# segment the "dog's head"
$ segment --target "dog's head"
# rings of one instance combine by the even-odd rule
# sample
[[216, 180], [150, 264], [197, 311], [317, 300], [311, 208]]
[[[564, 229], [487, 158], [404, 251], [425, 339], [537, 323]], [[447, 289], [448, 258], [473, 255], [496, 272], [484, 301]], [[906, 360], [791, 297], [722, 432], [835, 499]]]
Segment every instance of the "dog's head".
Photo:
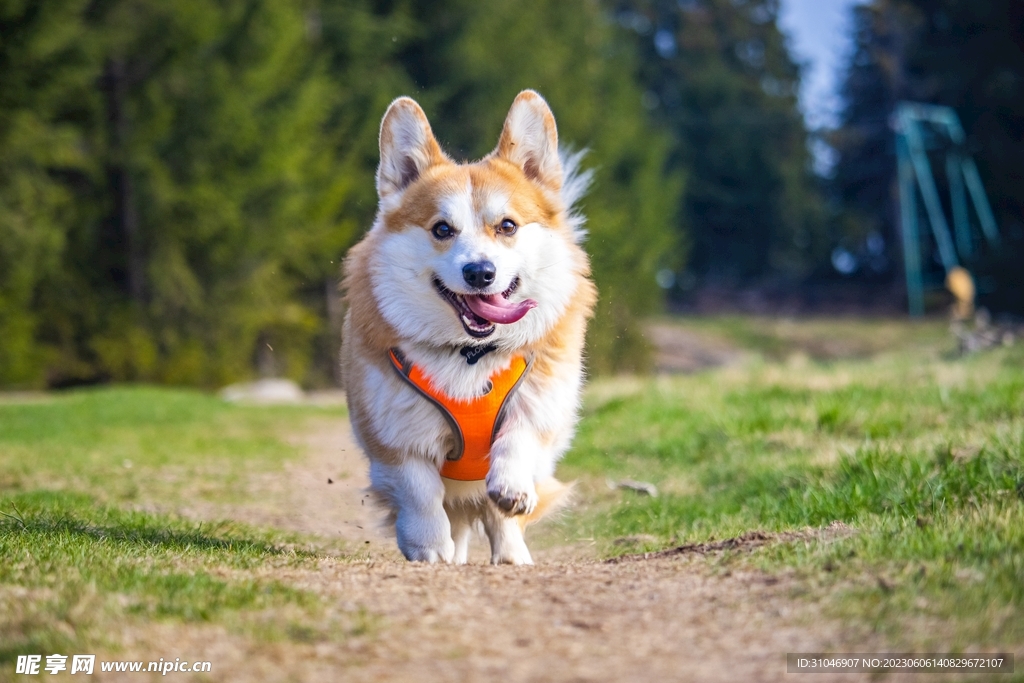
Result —
[[[524, 91], [516, 98], [508, 114], [496, 150], [479, 162], [459, 165], [446, 156], [435, 139], [426, 116], [417, 103], [405, 97], [394, 100], [383, 118], [380, 134], [380, 165], [376, 176], [380, 205], [374, 229], [374, 254], [368, 261], [370, 281], [379, 312], [403, 339], [439, 345], [493, 343], [506, 348], [517, 348], [539, 339], [563, 314], [590, 267], [578, 244], [582, 220], [571, 209], [589, 178], [565, 173], [559, 153], [555, 120], [546, 102], [534, 91]], [[567, 165], [575, 167], [576, 157]]]

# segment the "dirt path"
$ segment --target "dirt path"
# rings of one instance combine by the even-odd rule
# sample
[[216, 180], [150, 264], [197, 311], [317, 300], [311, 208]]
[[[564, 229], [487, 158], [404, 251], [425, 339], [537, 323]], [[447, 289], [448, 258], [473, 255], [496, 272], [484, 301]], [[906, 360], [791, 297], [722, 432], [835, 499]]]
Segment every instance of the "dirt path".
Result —
[[648, 338], [656, 348], [655, 361], [656, 370], [663, 374], [683, 373], [687, 374], [710, 368], [736, 364], [742, 360], [745, 354], [723, 339], [712, 338], [683, 328], [677, 324], [655, 322], [646, 326], [645, 331]]
[[[376, 528], [374, 509], [362, 504], [367, 468], [345, 421], [336, 420], [300, 437], [310, 452], [306, 460], [290, 463], [282, 473], [252, 479], [254, 506], [218, 511], [252, 523], [266, 524], [336, 540], [361, 551], [359, 561], [340, 556], [323, 560], [315, 570], [285, 566], [265, 567], [262, 576], [323, 595], [331, 607], [323, 618], [341, 637], [324, 639], [313, 634], [307, 644], [293, 638], [259, 644], [218, 627], [177, 627], [155, 624], [144, 632], [123, 634], [130, 652], [149, 653], [160, 642], [172, 642], [189, 657], [217, 663], [216, 681], [502, 681], [775, 681], [785, 679], [786, 652], [812, 652], [870, 640], [819, 616], [816, 605], [790, 598], [794, 582], [753, 572], [713, 575], [704, 561], [695, 555], [662, 557], [613, 564], [573, 558], [574, 549], [556, 548], [538, 551], [536, 567], [490, 567], [480, 541], [468, 567], [428, 566], [404, 562], [391, 539]], [[287, 625], [286, 612], [268, 618]], [[862, 677], [844, 673], [835, 680], [858, 680]]]
[[401, 557], [388, 534], [378, 525], [379, 516], [371, 505], [365, 490], [369, 484], [366, 461], [354, 439], [346, 419], [321, 419], [311, 422], [308, 429], [291, 435], [288, 440], [306, 451], [306, 458], [287, 462], [280, 471], [251, 473], [245, 483], [246, 493], [241, 503], [231, 504], [192, 500], [175, 508], [174, 512], [199, 520], [230, 519], [258, 526], [266, 526], [318, 537], [334, 547], [340, 542], [346, 551], [370, 551], [379, 556], [397, 559]]
[[[287, 463], [282, 476], [278, 474], [262, 475], [252, 482], [253, 487], [277, 518], [272, 525], [280, 528], [342, 541], [351, 547], [382, 552], [389, 537], [380, 527], [378, 514], [365, 491], [369, 484], [367, 462], [353, 436], [347, 419], [314, 422], [311, 431], [293, 436], [293, 440], [308, 451], [307, 459]], [[358, 548], [366, 544], [373, 548]]]
[[[360, 562], [326, 561], [315, 571], [268, 567], [265, 576], [325, 595], [334, 606], [324, 618], [350, 633], [340, 642], [254, 644], [242, 637], [212, 628], [170, 633], [159, 626], [150, 634], [134, 634], [138, 653], [154, 652], [154, 643], [171, 642], [190, 657], [217, 663], [216, 680], [375, 681], [500, 681], [504, 683], [535, 681], [784, 681], [786, 652], [810, 652], [834, 642], [835, 626], [814, 619], [813, 609], [791, 604], [783, 586], [753, 572], [713, 578], [692, 562], [664, 560], [618, 564], [588, 563], [542, 564], [534, 567], [428, 566], [385, 560]], [[857, 675], [844, 674], [833, 680], [859, 680]]]

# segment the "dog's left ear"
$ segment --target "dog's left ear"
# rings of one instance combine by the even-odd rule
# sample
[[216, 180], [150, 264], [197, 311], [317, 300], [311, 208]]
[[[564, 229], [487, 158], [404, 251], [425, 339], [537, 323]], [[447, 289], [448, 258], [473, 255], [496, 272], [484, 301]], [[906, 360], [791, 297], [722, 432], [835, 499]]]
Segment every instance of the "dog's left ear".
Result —
[[437, 143], [425, 114], [420, 106], [409, 97], [399, 97], [391, 103], [382, 121], [379, 138], [380, 152], [380, 162], [377, 172], [377, 190], [381, 199], [402, 191], [421, 176], [429, 167], [449, 161]]
[[525, 90], [516, 97], [506, 118], [495, 155], [519, 166], [527, 177], [555, 191], [560, 190], [563, 180], [563, 172], [558, 152], [557, 131], [554, 116], [545, 100], [534, 90]]

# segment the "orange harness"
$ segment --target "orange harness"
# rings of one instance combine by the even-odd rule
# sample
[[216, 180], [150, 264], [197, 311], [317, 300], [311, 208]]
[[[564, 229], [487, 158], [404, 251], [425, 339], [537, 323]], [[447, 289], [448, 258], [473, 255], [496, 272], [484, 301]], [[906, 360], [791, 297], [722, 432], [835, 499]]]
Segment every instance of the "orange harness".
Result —
[[401, 378], [437, 408], [448, 423], [456, 440], [456, 448], [448, 456], [440, 471], [442, 477], [464, 481], [476, 481], [485, 479], [489, 468], [489, 458], [490, 448], [503, 422], [508, 402], [526, 376], [531, 366], [522, 356], [514, 357], [509, 367], [490, 376], [488, 392], [478, 397], [467, 400], [453, 399], [437, 389], [423, 373], [421, 369], [406, 359], [398, 349], [392, 348], [388, 354], [393, 367]]

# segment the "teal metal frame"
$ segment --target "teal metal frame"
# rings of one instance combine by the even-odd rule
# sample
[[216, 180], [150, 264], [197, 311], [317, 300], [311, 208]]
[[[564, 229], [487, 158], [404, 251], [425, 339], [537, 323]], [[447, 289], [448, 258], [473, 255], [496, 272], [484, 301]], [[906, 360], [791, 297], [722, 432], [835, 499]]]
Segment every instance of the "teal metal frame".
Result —
[[[921, 237], [918, 226], [919, 220], [917, 196], [921, 197], [932, 235], [938, 248], [940, 259], [946, 272], [959, 265], [959, 258], [969, 259], [975, 251], [966, 194], [970, 195], [983, 234], [993, 248], [999, 245], [999, 233], [992, 210], [973, 159], [964, 150], [965, 136], [957, 113], [949, 107], [918, 103], [902, 102], [896, 107], [895, 124], [901, 226], [909, 309], [911, 316], [921, 316], [924, 311], [924, 287]], [[924, 124], [947, 136], [945, 169], [949, 186], [955, 239], [955, 244], [942, 206], [927, 153]]]

